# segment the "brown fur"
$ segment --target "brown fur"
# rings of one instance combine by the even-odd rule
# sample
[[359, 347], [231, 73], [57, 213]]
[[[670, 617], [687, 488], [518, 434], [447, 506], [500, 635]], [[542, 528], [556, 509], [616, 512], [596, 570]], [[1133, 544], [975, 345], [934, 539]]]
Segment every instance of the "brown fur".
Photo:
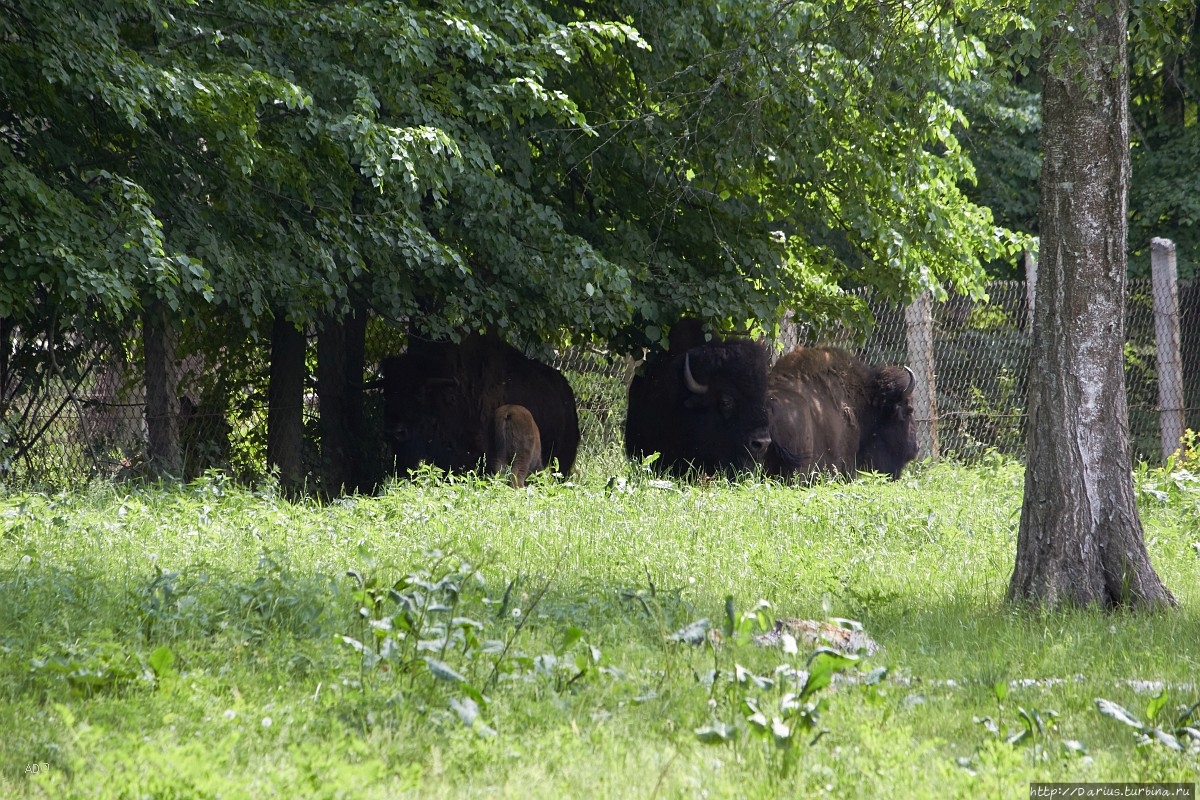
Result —
[[574, 463], [580, 438], [575, 398], [568, 381], [558, 370], [530, 358], [493, 336], [471, 335], [459, 343], [409, 341], [408, 353], [383, 360], [384, 420], [392, 447], [395, 470], [402, 475], [426, 462], [453, 473], [492, 468], [496, 409], [505, 405], [522, 405], [537, 421], [536, 429], [540, 442], [539, 469], [556, 462], [561, 473], [568, 475]]
[[769, 407], [771, 418], [772, 452], [767, 460], [768, 472], [781, 475], [809, 475], [819, 470], [853, 477], [858, 470], [877, 470], [898, 478], [902, 468], [918, 454], [912, 427], [911, 378], [903, 368], [892, 366], [872, 369], [844, 350], [825, 347], [801, 348], [782, 356], [769, 373]]
[[530, 411], [522, 405], [506, 404], [497, 408], [494, 417], [494, 446], [489, 467], [492, 472], [499, 472], [507, 468], [511, 468], [511, 482], [514, 488], [524, 487], [527, 476], [532, 472], [543, 468], [539, 429]]

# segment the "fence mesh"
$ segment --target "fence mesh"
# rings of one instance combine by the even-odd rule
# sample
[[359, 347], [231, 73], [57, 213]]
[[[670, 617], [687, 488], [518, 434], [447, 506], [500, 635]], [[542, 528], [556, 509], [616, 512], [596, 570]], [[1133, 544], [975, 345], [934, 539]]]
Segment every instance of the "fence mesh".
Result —
[[[916, 420], [923, 455], [968, 461], [990, 450], [1017, 456], [1023, 455], [1026, 387], [1029, 359], [1028, 316], [1024, 282], [1005, 281], [989, 284], [986, 303], [955, 295], [940, 304], [929, 304], [929, 318], [924, 325], [911, 323], [904, 308], [886, 304], [869, 294], [864, 297], [876, 321], [865, 341], [859, 342], [857, 332], [840, 328], [812, 331], [801, 337], [807, 344], [836, 344], [856, 353], [866, 364], [907, 364], [914, 367], [923, 384], [935, 386], [925, 409], [918, 406]], [[927, 372], [913, 365], [922, 350], [931, 355]]]
[[[864, 295], [876, 322], [866, 334], [841, 328], [793, 332], [796, 342], [841, 344], [870, 364], [909, 364], [935, 388], [917, 415], [923, 455], [968, 462], [992, 451], [1023, 457], [1030, 341], [1025, 282], [994, 282], [988, 286], [986, 302], [957, 296], [930, 306], [924, 322], [917, 305], [900, 309]], [[118, 477], [140, 474], [145, 446], [144, 392], [138, 370], [95, 355], [78, 374], [64, 375], [49, 358], [6, 381], [24, 381], [19, 392], [3, 386], [4, 415], [0, 423], [0, 484], [69, 486], [95, 476]], [[1152, 282], [1131, 280], [1126, 311], [1125, 371], [1132, 450], [1136, 460], [1161, 461], [1163, 424], [1200, 430], [1200, 285], [1192, 283], [1177, 286], [1178, 368], [1160, 376], [1158, 338], [1171, 327], [1156, 307]], [[265, 469], [266, 429], [266, 370], [246, 369], [236, 383], [215, 381], [201, 358], [193, 357], [180, 364], [181, 428], [187, 478], [213, 465], [246, 480], [261, 476]], [[634, 364], [631, 359], [589, 348], [558, 353], [549, 361], [566, 375], [577, 396], [582, 435], [581, 459], [621, 453], [626, 389]], [[314, 473], [320, 470], [318, 403], [310, 392], [305, 403], [306, 462]], [[373, 320], [368, 336], [368, 362], [375, 363], [403, 340], [394, 327]], [[381, 426], [381, 397], [369, 392], [366, 413], [373, 426]]]

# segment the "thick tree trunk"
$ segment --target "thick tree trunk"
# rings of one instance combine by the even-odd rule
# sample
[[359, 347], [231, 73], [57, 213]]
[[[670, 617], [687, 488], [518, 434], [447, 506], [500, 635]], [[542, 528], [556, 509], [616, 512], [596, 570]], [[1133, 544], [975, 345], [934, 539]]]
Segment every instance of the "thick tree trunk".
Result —
[[267, 463], [269, 468], [278, 468], [280, 486], [290, 492], [300, 488], [304, 479], [303, 460], [303, 401], [306, 339], [303, 332], [278, 312], [273, 323], [268, 395], [268, 420]]
[[143, 317], [144, 379], [146, 392], [145, 399], [145, 411], [148, 435], [146, 461], [152, 477], [182, 477], [183, 461], [179, 430], [179, 407], [175, 353], [176, 332], [170, 319], [168, 306], [152, 299], [146, 303]]
[[370, 480], [365, 469], [370, 449], [363, 435], [363, 394], [362, 385], [365, 357], [366, 313], [361, 312], [344, 320], [327, 319], [317, 341], [317, 384], [320, 403], [320, 431], [325, 491], [331, 495], [347, 491], [361, 491], [368, 487]]
[[1011, 601], [1041, 606], [1164, 607], [1175, 602], [1150, 565], [1134, 495], [1123, 367], [1124, 311], [1126, 292], [1126, 215], [1129, 174], [1125, 1], [1115, 3], [1116, 12], [1104, 17], [1097, 8], [1109, 0], [1080, 0], [1071, 35], [1063, 24], [1043, 44], [1043, 147], [1039, 216], [1041, 241], [1036, 295], [1029, 407], [1028, 460], [1015, 566], [1008, 593]]

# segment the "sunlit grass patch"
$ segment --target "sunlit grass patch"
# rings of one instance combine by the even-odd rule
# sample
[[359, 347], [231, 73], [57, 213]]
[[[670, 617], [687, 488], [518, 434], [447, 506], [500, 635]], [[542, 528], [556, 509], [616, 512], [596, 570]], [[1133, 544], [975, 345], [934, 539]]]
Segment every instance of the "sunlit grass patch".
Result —
[[[1030, 780], [1166, 780], [1197, 769], [1196, 753], [1138, 744], [1140, 735], [1178, 720], [1178, 708], [1200, 700], [1193, 642], [1200, 641], [1195, 523], [1200, 491], [1195, 481], [1143, 469], [1137, 476], [1151, 558], [1182, 606], [1168, 614], [1017, 613], [1002, 601], [1015, 555], [1022, 477], [1020, 465], [994, 460], [973, 468], [920, 465], [900, 480], [787, 486], [756, 479], [691, 483], [654, 479], [635, 466], [577, 473], [569, 482], [539, 476], [516, 492], [501, 480], [424, 475], [391, 484], [383, 494], [328, 503], [284, 501], [269, 484], [253, 492], [213, 475], [184, 487], [98, 485], [76, 493], [12, 495], [0, 501], [0, 727], [0, 794], [7, 796], [520, 796], [874, 796], [1026, 796]], [[856, 619], [880, 649], [839, 666], [830, 684], [805, 694], [810, 648], [761, 647], [751, 638], [777, 619]], [[1125, 709], [1145, 730], [1098, 711], [1098, 698]]]

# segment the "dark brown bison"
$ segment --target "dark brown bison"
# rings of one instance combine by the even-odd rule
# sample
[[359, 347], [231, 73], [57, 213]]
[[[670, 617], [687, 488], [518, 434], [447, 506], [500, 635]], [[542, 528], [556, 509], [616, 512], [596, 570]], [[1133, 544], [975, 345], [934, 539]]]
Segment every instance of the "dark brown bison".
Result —
[[563, 475], [570, 472], [576, 458], [580, 437], [575, 398], [568, 381], [558, 370], [527, 357], [497, 337], [473, 334], [458, 343], [411, 340], [406, 354], [385, 358], [381, 365], [384, 396], [384, 425], [393, 450], [395, 468], [401, 475], [425, 462], [454, 473], [494, 467], [497, 440], [495, 426], [497, 408], [507, 405], [523, 405], [533, 419], [540, 441], [540, 464], [547, 467], [555, 459]]
[[709, 474], [756, 466], [765, 457], [770, 441], [766, 403], [767, 352], [760, 343], [737, 339], [705, 341], [699, 322], [686, 318], [671, 330], [669, 351], [647, 360], [641, 375], [635, 375], [629, 386], [625, 437], [626, 455], [640, 459], [658, 451], [662, 456], [652, 465], [656, 470], [679, 475], [692, 471]]
[[898, 479], [904, 466], [915, 458], [919, 450], [914, 433], [911, 399], [916, 377], [907, 367], [887, 366], [880, 368], [868, 367], [852, 355], [838, 348], [800, 347], [781, 357], [771, 370], [768, 380], [771, 446], [765, 465], [768, 473], [779, 476], [810, 475], [819, 471], [854, 477], [858, 471], [877, 471]]
[[511, 482], [514, 488], [522, 488], [529, 473], [542, 469], [540, 431], [529, 409], [521, 405], [507, 404], [497, 408], [494, 416], [493, 435], [494, 445], [489, 457], [489, 470], [498, 473], [508, 468], [511, 472]]

